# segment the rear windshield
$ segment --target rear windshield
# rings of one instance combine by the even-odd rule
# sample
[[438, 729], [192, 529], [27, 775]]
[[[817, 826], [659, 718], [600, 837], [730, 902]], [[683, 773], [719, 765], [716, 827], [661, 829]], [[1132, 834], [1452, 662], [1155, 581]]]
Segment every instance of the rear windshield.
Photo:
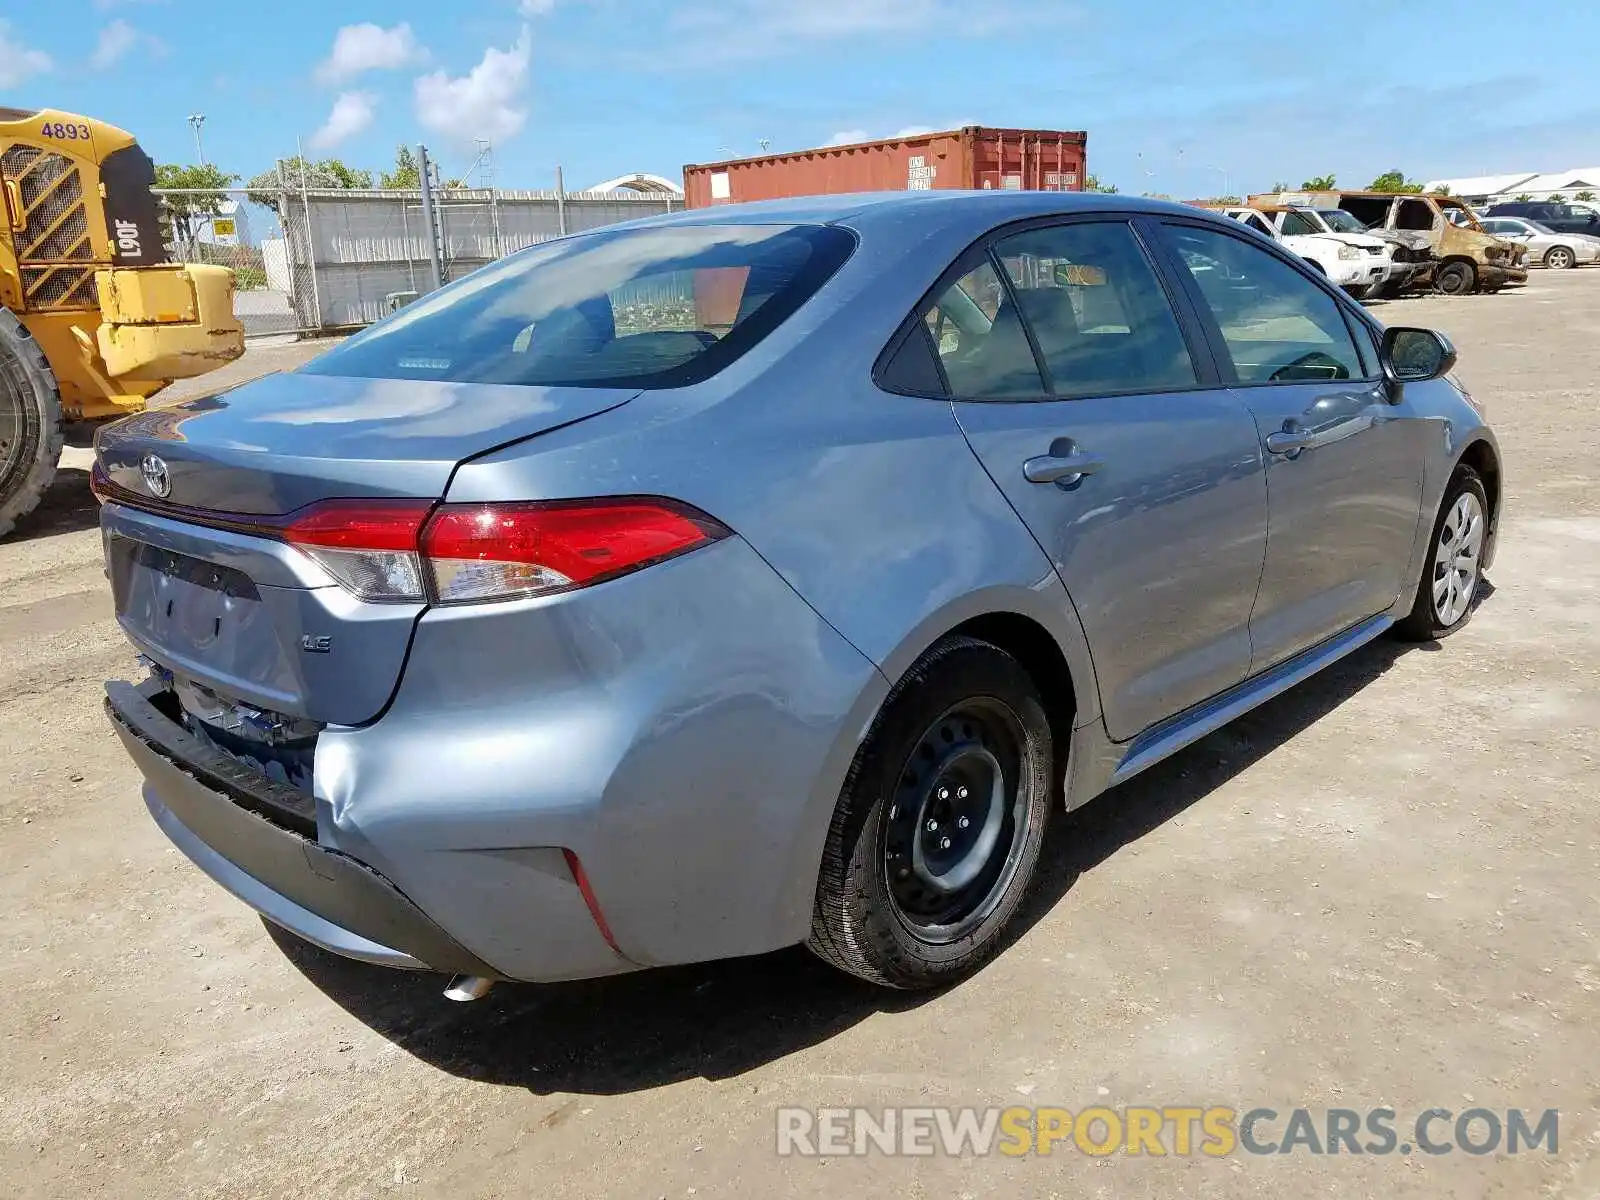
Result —
[[851, 253], [856, 239], [846, 230], [828, 226], [725, 225], [644, 228], [595, 233], [538, 246], [491, 265], [399, 311], [302, 368], [307, 374], [529, 385], [675, 387], [710, 378], [763, 339], [817, 290]]

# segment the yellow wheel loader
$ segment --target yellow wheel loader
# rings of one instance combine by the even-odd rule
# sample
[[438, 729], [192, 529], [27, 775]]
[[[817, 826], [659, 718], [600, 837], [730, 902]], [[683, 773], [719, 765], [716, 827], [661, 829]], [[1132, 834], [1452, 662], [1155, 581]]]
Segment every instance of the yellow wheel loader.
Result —
[[102, 122], [50, 109], [0, 108], [0, 537], [35, 507], [54, 477], [67, 421], [94, 421], [142, 410], [147, 400], [173, 380], [201, 375], [243, 354], [243, 330], [233, 314], [234, 275], [220, 266], [173, 263], [166, 245], [162, 211], [154, 194], [154, 166], [130, 134]]

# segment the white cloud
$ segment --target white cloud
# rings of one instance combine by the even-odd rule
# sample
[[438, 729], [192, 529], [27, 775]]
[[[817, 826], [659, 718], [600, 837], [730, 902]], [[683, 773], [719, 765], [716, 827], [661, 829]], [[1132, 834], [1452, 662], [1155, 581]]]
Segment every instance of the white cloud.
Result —
[[13, 39], [8, 22], [0, 18], [0, 87], [6, 88], [17, 87], [33, 76], [47, 72], [53, 68], [52, 58], [44, 52], [30, 48]]
[[106, 25], [100, 32], [96, 46], [91, 56], [91, 63], [95, 68], [104, 69], [114, 64], [138, 46], [141, 40], [141, 34], [127, 22], [119, 18]]
[[919, 126], [916, 125], [907, 127], [901, 129], [892, 135], [894, 138], [908, 138], [920, 136], [934, 132], [934, 128], [930, 126]]
[[837, 132], [830, 137], [824, 145], [829, 146], [842, 146], [872, 140], [870, 134], [865, 130], [855, 129]]
[[332, 147], [365, 130], [372, 124], [375, 113], [375, 97], [369, 92], [343, 92], [336, 98], [326, 122], [311, 136], [311, 144], [314, 148], [323, 149]]
[[913, 37], [953, 33], [970, 38], [1048, 27], [1077, 19], [1078, 9], [1065, 3], [1027, 4], [1020, 0], [990, 0], [977, 6], [963, 0], [777, 0], [687, 0], [673, 18], [685, 48], [676, 62], [728, 62], [800, 52], [808, 43]]
[[518, 10], [522, 16], [532, 18], [548, 14], [554, 7], [554, 0], [520, 0]]
[[527, 113], [521, 102], [531, 58], [531, 31], [525, 25], [516, 43], [508, 51], [488, 47], [479, 63], [464, 76], [452, 77], [442, 70], [417, 78], [414, 89], [417, 118], [423, 126], [458, 143], [481, 137], [496, 142], [512, 137], [523, 127]]
[[317, 78], [324, 83], [338, 83], [370, 70], [389, 70], [403, 68], [426, 60], [427, 52], [417, 41], [408, 22], [389, 29], [370, 23], [344, 26], [338, 30], [329, 57], [317, 69]]

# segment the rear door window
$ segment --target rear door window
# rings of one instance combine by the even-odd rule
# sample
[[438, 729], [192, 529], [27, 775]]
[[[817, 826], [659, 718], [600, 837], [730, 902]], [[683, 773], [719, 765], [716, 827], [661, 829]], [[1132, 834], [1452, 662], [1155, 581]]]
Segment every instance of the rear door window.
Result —
[[935, 299], [924, 318], [953, 397], [961, 399], [1039, 398], [1046, 393], [1029, 340], [1010, 296], [991, 262], [986, 257], [946, 288]]
[[1363, 366], [1345, 319], [1333, 297], [1292, 267], [1267, 251], [1219, 231], [1176, 225], [1165, 227], [1167, 236], [1196, 285], [1218, 327], [1240, 383], [1248, 384], [1363, 379]]
[[996, 250], [1007, 271], [1015, 298], [1040, 350], [1053, 394], [1064, 399], [1119, 392], [1176, 390], [1196, 386], [1197, 372], [1168, 298], [1130, 226], [1122, 221], [1071, 223], [1030, 230], [998, 242]]
[[1274, 237], [1274, 232], [1271, 227], [1261, 215], [1253, 212], [1247, 212], [1238, 217], [1241, 222], [1251, 228], [1269, 237]]
[[1290, 212], [1283, 216], [1281, 230], [1285, 236], [1308, 236], [1317, 234], [1321, 232], [1317, 226], [1307, 217], [1299, 213]]
[[760, 342], [814, 293], [851, 254], [855, 236], [839, 227], [732, 224], [605, 231], [553, 242], [513, 255], [412, 304], [301, 368], [308, 374], [510, 384], [656, 388], [683, 386], [711, 377]]

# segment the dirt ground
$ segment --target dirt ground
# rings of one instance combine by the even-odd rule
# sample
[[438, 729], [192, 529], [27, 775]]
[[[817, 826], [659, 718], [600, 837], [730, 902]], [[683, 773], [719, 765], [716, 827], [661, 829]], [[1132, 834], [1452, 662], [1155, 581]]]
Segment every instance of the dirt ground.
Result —
[[[1506, 454], [1507, 515], [1491, 593], [1467, 629], [1443, 645], [1408, 649], [1384, 640], [1054, 826], [1025, 934], [977, 978], [933, 998], [878, 993], [831, 973], [802, 952], [561, 988], [503, 987], [476, 1005], [443, 1002], [438, 981], [349, 964], [274, 933], [171, 849], [145, 814], [129, 763], [100, 715], [100, 681], [135, 672], [112, 618], [84, 470], [66, 469], [42, 512], [0, 551], [0, 1190], [6, 1196], [997, 1196], [1600, 1196], [1600, 685], [1600, 270], [1536, 274], [1527, 288], [1497, 296], [1396, 301], [1378, 310], [1389, 323], [1437, 324], [1458, 342], [1464, 382], [1487, 402]], [[1127, 1157], [779, 1159], [774, 1150], [777, 1106], [946, 1105], [1353, 1107], [1561, 1110], [1557, 1155]], [[307, 353], [293, 347], [264, 351], [281, 366]]]

